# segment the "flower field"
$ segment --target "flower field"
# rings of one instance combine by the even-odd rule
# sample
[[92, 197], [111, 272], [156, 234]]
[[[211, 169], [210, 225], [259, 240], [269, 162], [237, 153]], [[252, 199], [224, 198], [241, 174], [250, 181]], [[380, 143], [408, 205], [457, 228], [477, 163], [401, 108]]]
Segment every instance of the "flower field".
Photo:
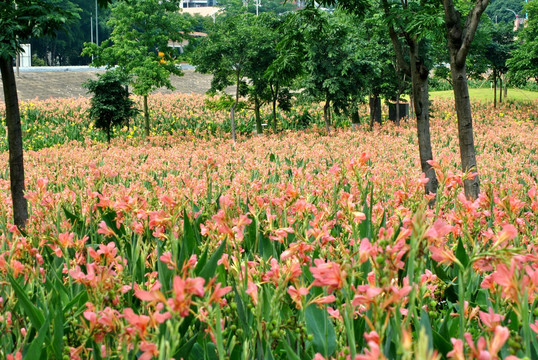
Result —
[[[0, 358], [24, 359], [349, 359], [353, 360], [394, 359], [538, 359], [538, 103], [506, 104], [495, 110], [480, 103], [473, 104], [481, 194], [475, 202], [464, 199], [462, 178], [474, 175], [460, 173], [456, 118], [451, 101], [435, 101], [431, 128], [436, 170], [440, 185], [435, 206], [429, 207], [423, 192], [424, 176], [420, 173], [416, 132], [412, 124], [375, 126], [374, 131], [339, 129], [327, 137], [312, 129], [249, 138], [244, 136], [234, 146], [226, 134], [226, 114], [206, 111], [202, 97], [156, 96], [152, 103], [155, 135], [142, 142], [135, 127], [124, 129], [109, 147], [79, 113], [89, 105], [82, 99], [45, 101], [25, 105], [25, 155], [30, 221], [23, 233], [10, 224], [9, 170], [0, 171]], [[3, 165], [9, 161], [5, 150], [0, 156]]]

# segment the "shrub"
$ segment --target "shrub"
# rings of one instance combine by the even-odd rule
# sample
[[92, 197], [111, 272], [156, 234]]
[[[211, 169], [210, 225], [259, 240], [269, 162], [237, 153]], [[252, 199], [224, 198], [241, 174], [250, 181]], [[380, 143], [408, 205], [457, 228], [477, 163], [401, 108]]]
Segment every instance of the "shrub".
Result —
[[106, 132], [108, 142], [110, 142], [111, 136], [111, 131], [113, 127], [128, 125], [129, 119], [136, 115], [137, 111], [133, 100], [129, 98], [129, 93], [125, 85], [125, 81], [118, 73], [112, 70], [98, 76], [98, 80], [88, 80], [84, 85], [93, 96], [90, 102], [89, 116], [95, 123], [95, 127], [101, 129]]

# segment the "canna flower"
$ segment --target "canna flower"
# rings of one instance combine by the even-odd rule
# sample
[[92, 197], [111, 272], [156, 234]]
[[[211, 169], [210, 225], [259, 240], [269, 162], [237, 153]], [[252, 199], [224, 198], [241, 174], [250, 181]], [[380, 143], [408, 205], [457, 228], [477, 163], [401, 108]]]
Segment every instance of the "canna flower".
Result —
[[342, 287], [346, 275], [345, 271], [341, 271], [340, 265], [334, 262], [326, 262], [322, 259], [315, 259], [314, 262], [316, 266], [309, 268], [315, 280], [312, 284], [313, 286], [328, 287], [328, 291], [331, 292]]
[[140, 344], [140, 350], [143, 352], [138, 359], [139, 360], [150, 360], [159, 355], [158, 347], [154, 344], [146, 341], [142, 341]]
[[293, 301], [295, 302], [297, 309], [301, 309], [302, 307], [302, 302], [303, 296], [307, 295], [309, 292], [308, 288], [301, 287], [297, 290], [294, 286], [289, 286], [287, 292], [290, 296]]
[[222, 288], [220, 283], [217, 283], [209, 299], [209, 304], [216, 303], [223, 305], [225, 301], [221, 298], [232, 290], [232, 286], [229, 286]]
[[452, 251], [447, 249], [442, 245], [442, 247], [431, 246], [427, 249], [429, 249], [431, 253], [431, 258], [439, 263], [439, 265], [444, 264], [451, 264], [455, 262], [459, 262], [455, 256]]

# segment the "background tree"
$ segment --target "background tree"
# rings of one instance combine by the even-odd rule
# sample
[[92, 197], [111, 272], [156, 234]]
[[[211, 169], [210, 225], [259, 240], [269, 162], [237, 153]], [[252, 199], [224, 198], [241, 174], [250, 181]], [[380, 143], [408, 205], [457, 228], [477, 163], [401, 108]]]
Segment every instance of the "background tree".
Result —
[[[501, 22], [501, 23], [491, 25], [491, 41], [486, 46], [485, 56], [488, 61], [492, 73], [494, 85], [494, 108], [497, 104], [497, 92], [496, 94], [498, 79], [500, 83], [499, 96], [499, 101], [502, 102], [503, 76], [507, 73], [508, 69], [507, 62], [514, 47], [514, 38], [513, 25]], [[507, 85], [505, 81], [505, 88]]]
[[126, 0], [115, 2], [111, 9], [111, 17], [107, 25], [113, 29], [109, 40], [103, 42], [99, 47], [91, 43], [86, 43], [83, 54], [95, 56], [92, 66], [106, 66], [110, 68], [117, 65], [119, 70], [129, 79], [134, 93], [143, 97], [144, 104], [145, 130], [146, 137], [150, 135], [150, 120], [148, 104], [148, 95], [153, 91], [161, 87], [174, 89], [169, 79], [171, 74], [179, 76], [184, 75], [181, 69], [176, 63], [175, 50], [169, 46], [169, 41], [181, 41], [189, 26], [179, 11], [176, 3], [157, 0]]
[[77, 13], [73, 7], [65, 8], [55, 1], [49, 0], [5, 0], [0, 3], [0, 24], [2, 31], [0, 38], [0, 64], [6, 109], [6, 120], [9, 148], [9, 160], [11, 191], [13, 206], [14, 224], [23, 229], [28, 218], [27, 200], [24, 198], [25, 182], [21, 124], [15, 77], [13, 67], [13, 59], [21, 50], [21, 43], [27, 41], [31, 36], [38, 37], [52, 34], [64, 25], [68, 19], [76, 17]]
[[88, 80], [84, 85], [93, 96], [90, 101], [89, 117], [95, 122], [95, 127], [104, 130], [106, 134], [108, 143], [110, 143], [111, 137], [111, 132], [114, 128], [128, 125], [130, 119], [136, 115], [135, 102], [129, 98], [129, 93], [125, 85], [126, 83], [121, 74], [114, 70], [110, 70], [99, 76], [97, 80]]
[[509, 24], [512, 26], [514, 25], [515, 15], [509, 10], [512, 10], [520, 16], [524, 16], [524, 13], [522, 11], [525, 0], [492, 0], [485, 11], [485, 12], [493, 23], [497, 24], [500, 23]]
[[[477, 172], [476, 153], [474, 145], [474, 139], [471, 108], [467, 81], [466, 66], [466, 59], [482, 14], [488, 5], [489, 0], [476, 0], [471, 9], [467, 11], [467, 15], [463, 17], [461, 11], [457, 9], [452, 0], [443, 0], [447, 41], [450, 58], [451, 73], [455, 104], [458, 121], [458, 130], [461, 162], [463, 172], [468, 173]], [[480, 190], [479, 185], [479, 177], [476, 175], [467, 177], [464, 181], [464, 187], [466, 196], [473, 199], [477, 198]]]
[[511, 53], [512, 57], [507, 62], [509, 68], [509, 72], [510, 81], [521, 84], [532, 78], [536, 82], [538, 82], [538, 1], [530, 1], [524, 8], [528, 15], [528, 19], [525, 27], [519, 34], [518, 42], [519, 44], [516, 50]]
[[362, 50], [363, 43], [359, 42], [354, 29], [359, 25], [352, 17], [337, 11], [333, 15], [309, 6], [299, 12], [294, 21], [288, 24], [287, 32], [296, 32], [293, 38], [301, 37], [305, 75], [301, 85], [304, 90], [302, 94], [316, 101], [324, 101], [323, 116], [327, 133], [329, 133], [331, 124], [331, 111], [351, 113], [351, 109], [356, 109], [356, 104], [366, 93], [368, 77], [375, 70], [371, 61], [371, 56]]
[[[53, 36], [41, 37], [37, 38], [33, 37], [29, 41], [32, 48], [32, 54], [38, 58], [43, 60], [48, 65], [85, 65], [91, 63], [91, 58], [87, 56], [82, 56], [81, 54], [85, 42], [89, 42], [92, 36], [91, 31], [95, 32], [95, 2], [86, 0], [57, 0], [62, 8], [67, 9], [71, 6], [77, 6], [80, 10], [80, 17], [72, 18], [69, 22], [65, 24], [64, 28], [56, 31]], [[110, 36], [110, 31], [106, 24], [110, 14], [109, 8], [99, 7], [99, 38], [100, 42], [105, 40]]]
[[[195, 70], [201, 73], [212, 74], [211, 91], [215, 92], [224, 90], [227, 86], [236, 85], [235, 101], [230, 110], [233, 140], [236, 141], [235, 126], [235, 111], [239, 102], [239, 97], [250, 94], [255, 106], [257, 134], [262, 134], [262, 128], [259, 110], [262, 100], [261, 95], [267, 85], [264, 73], [274, 57], [273, 42], [271, 38], [273, 32], [263, 25], [263, 17], [258, 18], [254, 15], [249, 13], [240, 13], [217, 18], [217, 22], [214, 28], [202, 42], [196, 50], [192, 57], [193, 65], [197, 65]], [[250, 81], [250, 89], [246, 81]]]

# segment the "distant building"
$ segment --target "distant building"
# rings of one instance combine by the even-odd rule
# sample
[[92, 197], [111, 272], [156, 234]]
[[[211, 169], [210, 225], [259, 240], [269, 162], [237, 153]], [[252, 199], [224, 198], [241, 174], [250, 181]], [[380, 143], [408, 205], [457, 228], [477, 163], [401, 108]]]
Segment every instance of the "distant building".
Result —
[[188, 8], [207, 7], [212, 7], [216, 6], [217, 2], [214, 0], [181, 0], [180, 3], [180, 7], [183, 8]]

